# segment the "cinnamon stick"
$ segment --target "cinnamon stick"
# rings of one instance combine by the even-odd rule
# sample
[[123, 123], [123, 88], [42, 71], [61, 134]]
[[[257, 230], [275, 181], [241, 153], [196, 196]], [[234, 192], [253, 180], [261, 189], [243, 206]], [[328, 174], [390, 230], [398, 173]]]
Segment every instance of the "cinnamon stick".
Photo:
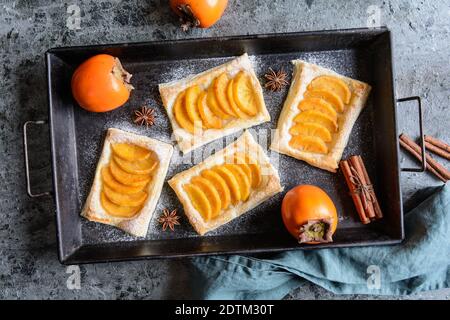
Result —
[[425, 147], [430, 151], [448, 160], [450, 160], [450, 146], [448, 145], [444, 142], [431, 136], [426, 135], [424, 136], [425, 142]]
[[450, 153], [450, 145], [449, 145], [442, 141], [438, 139], [428, 135], [425, 135], [424, 137], [425, 141], [426, 141], [447, 152]]
[[449, 160], [450, 160], [450, 153], [448, 153], [444, 150], [443, 150], [428, 142], [425, 142], [425, 145], [426, 149], [440, 156]]
[[[361, 184], [364, 185], [368, 185], [368, 182], [366, 181], [364, 173], [363, 174], [362, 164], [357, 156], [351, 156], [348, 160], [351, 164], [353, 168], [357, 171], [358, 175], [361, 179]], [[363, 203], [366, 214], [367, 217], [371, 219], [375, 219], [375, 214], [373, 206], [371, 201], [366, 196], [365, 200], [365, 204], [363, 200]]]
[[[399, 141], [401, 146], [406, 150], [412, 154], [415, 158], [419, 160], [419, 162], [422, 162], [422, 158], [420, 154], [420, 153], [417, 152], [411, 147], [402, 140], [400, 139]], [[432, 173], [443, 182], [446, 182], [446, 179], [437, 172], [434, 168], [429, 165], [427, 165], [426, 169]]]
[[366, 216], [365, 212], [360, 196], [356, 191], [356, 187], [349, 178], [352, 176], [351, 170], [349, 164], [345, 159], [340, 162], [340, 166], [346, 181], [349, 189], [357, 211], [361, 221], [364, 225], [370, 223], [370, 219]]
[[[427, 163], [428, 166], [433, 168], [439, 175], [439, 176], [443, 178], [445, 182], [450, 179], [450, 171], [448, 170], [440, 164], [433, 158], [428, 154], [427, 153], [425, 154]], [[419, 145], [418, 145], [410, 138], [405, 134], [401, 134], [400, 137], [400, 141], [402, 141], [418, 153], [420, 154], [421, 153], [421, 149]]]
[[[373, 204], [374, 209], [376, 218], [380, 220], [383, 216], [379, 203], [374, 190], [374, 200], [372, 204]], [[368, 185], [372, 185], [372, 183], [369, 176], [361, 156], [357, 156], [361, 165], [364, 177]]]

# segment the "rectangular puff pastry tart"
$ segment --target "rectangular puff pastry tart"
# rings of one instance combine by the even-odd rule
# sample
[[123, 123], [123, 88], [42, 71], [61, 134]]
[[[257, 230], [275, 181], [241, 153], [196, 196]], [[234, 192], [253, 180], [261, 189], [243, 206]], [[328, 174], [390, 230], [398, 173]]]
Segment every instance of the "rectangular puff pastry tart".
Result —
[[261, 146], [257, 144], [250, 133], [246, 131], [240, 138], [220, 151], [209, 157], [199, 164], [174, 176], [168, 183], [173, 188], [184, 208], [184, 211], [190, 222], [198, 234], [202, 235], [227, 223], [257, 206], [282, 190], [278, 173], [271, 163]]
[[206, 71], [183, 79], [158, 85], [162, 100], [173, 128], [174, 136], [182, 152], [186, 153], [207, 143], [222, 137], [265, 122], [270, 121], [270, 116], [266, 108], [261, 87], [247, 54], [244, 54], [228, 62]]
[[146, 137], [116, 129], [110, 128], [107, 132], [101, 156], [98, 162], [93, 183], [81, 215], [89, 220], [115, 226], [132, 235], [142, 237], [146, 235], [148, 226], [160, 195], [173, 151], [173, 147], [169, 144]]
[[352, 128], [364, 106], [368, 97], [371, 87], [366, 83], [345, 77], [325, 68], [299, 60], [293, 60], [294, 70], [292, 83], [278, 122], [278, 126], [271, 145], [272, 150], [303, 160], [312, 165], [335, 173], [351, 132]]

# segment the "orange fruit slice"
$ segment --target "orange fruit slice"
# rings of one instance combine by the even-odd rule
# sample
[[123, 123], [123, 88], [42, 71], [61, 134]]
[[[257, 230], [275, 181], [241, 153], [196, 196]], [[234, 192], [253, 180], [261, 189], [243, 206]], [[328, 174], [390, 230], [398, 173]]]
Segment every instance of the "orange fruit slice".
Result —
[[213, 113], [218, 117], [225, 120], [230, 118], [231, 116], [224, 112], [219, 105], [214, 93], [214, 89], [212, 85], [208, 88], [207, 97], [207, 104]]
[[157, 166], [158, 162], [156, 154], [152, 151], [152, 155], [146, 159], [138, 161], [127, 161], [114, 155], [114, 160], [119, 167], [126, 172], [133, 174], [150, 174]]
[[246, 201], [249, 197], [251, 184], [248, 178], [248, 177], [240, 165], [232, 164], [227, 164], [223, 166], [230, 171], [235, 177], [238, 183], [240, 192], [240, 198], [242, 201]]
[[226, 161], [228, 162], [226, 163], [235, 164], [241, 167], [242, 171], [243, 170], [251, 184], [252, 184], [252, 171], [250, 167], [247, 163], [247, 161], [245, 155], [240, 153], [235, 153], [230, 161]]
[[211, 218], [214, 218], [218, 216], [221, 209], [221, 200], [218, 192], [210, 181], [200, 176], [197, 176], [191, 179], [192, 184], [200, 188], [203, 192], [207, 198], [211, 206], [212, 213], [211, 214]]
[[244, 119], [249, 117], [249, 115], [248, 115], [240, 109], [234, 99], [233, 92], [233, 87], [234, 79], [230, 79], [227, 86], [227, 95], [228, 101], [232, 110], [237, 117]]
[[233, 173], [222, 165], [223, 166], [217, 166], [212, 168], [212, 170], [219, 174], [225, 181], [230, 191], [231, 199], [232, 204], [235, 204], [240, 201], [241, 197], [240, 189], [239, 184], [236, 178]]
[[292, 135], [300, 135], [313, 136], [317, 137], [321, 139], [325, 142], [329, 142], [333, 139], [330, 132], [327, 128], [322, 125], [318, 123], [306, 122], [305, 123], [301, 122], [296, 124], [290, 128], [289, 133]]
[[123, 143], [115, 143], [110, 145], [114, 154], [119, 157], [125, 160], [129, 161], [133, 161], [144, 160], [150, 157], [151, 151], [133, 144]]
[[194, 125], [195, 126], [202, 127], [203, 125], [201, 117], [198, 108], [197, 101], [199, 96], [202, 91], [202, 89], [197, 85], [196, 85], [189, 87], [186, 91], [185, 101], [185, 105], [188, 116], [190, 120]]
[[316, 110], [326, 114], [332, 118], [336, 123], [337, 119], [337, 113], [333, 106], [324, 100], [319, 98], [307, 98], [305, 99], [304, 99], [299, 103], [298, 108], [302, 111], [312, 110]]
[[184, 189], [188, 195], [188, 196], [191, 201], [191, 202], [194, 207], [202, 216], [206, 221], [210, 220], [212, 216], [212, 209], [207, 197], [206, 196], [200, 188], [192, 184], [186, 184], [185, 186], [184, 184]]
[[328, 148], [323, 140], [319, 138], [311, 136], [307, 136], [299, 135], [291, 138], [289, 145], [294, 148], [297, 149], [304, 151], [315, 153], [327, 154], [328, 152]]
[[319, 76], [312, 80], [308, 87], [309, 90], [314, 90], [312, 89], [330, 91], [338, 95], [345, 104], [349, 104], [351, 97], [351, 92], [347, 83], [337, 77], [324, 75], [325, 76]]
[[109, 164], [110, 171], [113, 177], [119, 182], [126, 185], [133, 186], [139, 186], [150, 181], [151, 177], [150, 175], [137, 175], [128, 173], [121, 169], [114, 160], [110, 162], [110, 166]]
[[329, 116], [321, 112], [314, 110], [309, 110], [301, 112], [294, 118], [294, 122], [303, 123], [309, 122], [321, 124], [323, 126], [331, 132], [335, 132], [338, 130], [338, 126], [336, 122]]
[[258, 102], [256, 97], [254, 93], [255, 89], [253, 86], [252, 81], [249, 75], [245, 72], [241, 70], [236, 76], [233, 81], [233, 98], [237, 105], [242, 111], [251, 116], [255, 116], [258, 112]]
[[226, 73], [224, 72], [215, 79], [213, 85], [214, 92], [215, 96], [220, 108], [227, 114], [231, 116], [235, 116], [235, 115], [228, 101], [227, 96], [227, 87], [229, 80], [229, 79]]
[[252, 188], [257, 188], [260, 184], [262, 180], [261, 168], [260, 166], [255, 159], [250, 156], [246, 154], [240, 153], [235, 153], [240, 157], [245, 159], [245, 161], [246, 165], [250, 168], [251, 172], [251, 184]]
[[192, 121], [190, 119], [187, 113], [185, 106], [185, 92], [181, 92], [177, 97], [175, 102], [174, 105], [173, 110], [174, 116], [179, 126], [185, 130], [193, 134], [194, 134], [194, 125]]
[[112, 175], [108, 166], [104, 166], [101, 171], [102, 179], [103, 183], [115, 191], [124, 194], [129, 194], [136, 193], [142, 190], [146, 185], [146, 183], [142, 185], [134, 186], [129, 186], [122, 184], [115, 179]]
[[201, 176], [208, 180], [212, 183], [214, 187], [217, 191], [220, 197], [221, 201], [221, 209], [225, 209], [229, 206], [231, 199], [231, 194], [226, 182], [218, 173], [212, 170], [207, 169], [201, 172]]
[[147, 198], [148, 193], [144, 191], [140, 191], [136, 193], [132, 194], [123, 194], [115, 191], [110, 188], [106, 185], [104, 185], [103, 188], [103, 192], [110, 201], [117, 205], [122, 206], [134, 207], [142, 205]]
[[343, 112], [344, 108], [344, 104], [342, 99], [335, 93], [331, 91], [320, 89], [311, 89], [313, 90], [308, 90], [304, 93], [304, 97], [307, 98], [319, 98], [324, 100], [331, 104], [338, 112]]
[[207, 94], [205, 91], [202, 91], [199, 96], [197, 101], [198, 107], [198, 109], [204, 125], [208, 128], [212, 128], [219, 129], [223, 127], [223, 124], [221, 119], [215, 115], [214, 114], [208, 106], [206, 102], [206, 98]]
[[123, 218], [131, 218], [135, 216], [141, 209], [141, 206], [134, 207], [120, 206], [115, 204], [108, 200], [108, 199], [102, 191], [100, 197], [102, 207], [106, 210], [105, 211], [112, 216]]

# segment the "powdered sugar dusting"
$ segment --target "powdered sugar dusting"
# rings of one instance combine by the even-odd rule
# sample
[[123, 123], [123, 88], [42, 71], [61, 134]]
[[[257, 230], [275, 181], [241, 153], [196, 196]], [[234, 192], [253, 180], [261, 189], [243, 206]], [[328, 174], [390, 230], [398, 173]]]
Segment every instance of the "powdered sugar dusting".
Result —
[[[201, 72], [228, 61], [233, 57], [222, 57], [210, 59], [178, 60], [130, 64], [124, 67], [133, 74], [132, 83], [136, 87], [129, 102], [123, 107], [105, 114], [92, 114], [79, 109], [75, 112], [77, 132], [77, 143], [79, 162], [80, 206], [84, 203], [90, 188], [97, 161], [100, 156], [106, 130], [111, 127], [143, 135], [175, 145], [171, 137], [172, 129], [158, 93], [158, 84], [177, 80]], [[323, 188], [331, 197], [335, 203], [341, 218], [340, 229], [361, 227], [351, 201], [343, 178], [340, 173], [334, 174], [313, 167], [301, 161], [271, 151], [267, 152], [274, 166], [278, 168], [282, 185], [286, 191], [298, 184], [314, 184]], [[294, 59], [302, 59], [330, 69], [347, 76], [364, 81], [370, 81], [367, 66], [359, 61], [360, 57], [352, 50], [309, 52], [294, 54], [284, 54], [252, 55], [249, 58], [262, 85], [265, 83], [264, 75], [270, 67], [276, 70], [282, 69], [287, 73], [290, 81], [293, 69], [290, 61]], [[152, 219], [145, 239], [151, 240], [199, 237], [189, 223], [175, 194], [168, 184], [164, 183], [163, 189]], [[279, 234], [285, 232], [280, 216], [280, 205], [284, 192], [268, 200], [244, 215], [205, 235], [206, 237], [213, 236], [251, 234]], [[374, 157], [373, 142], [372, 103], [370, 98], [366, 108], [362, 113], [352, 132], [348, 146], [344, 152], [344, 159], [351, 154], [361, 154], [366, 160]], [[253, 128], [253, 135], [267, 151], [270, 141], [271, 130], [275, 129], [282, 106], [288, 91], [288, 86], [277, 92], [271, 92], [263, 89], [264, 99], [272, 121]], [[137, 239], [113, 227], [82, 220], [83, 243], [99, 243], [133, 241]], [[133, 111], [143, 104], [155, 108], [156, 124], [148, 129], [135, 125], [132, 121]], [[167, 231], [163, 232], [157, 220], [165, 208], [178, 210], [181, 226], [175, 226], [175, 232]], [[176, 149], [166, 179], [192, 166], [192, 165], [173, 160], [182, 156]], [[370, 175], [374, 176], [374, 164], [366, 163]], [[242, 133], [236, 133], [231, 137], [237, 137]]]

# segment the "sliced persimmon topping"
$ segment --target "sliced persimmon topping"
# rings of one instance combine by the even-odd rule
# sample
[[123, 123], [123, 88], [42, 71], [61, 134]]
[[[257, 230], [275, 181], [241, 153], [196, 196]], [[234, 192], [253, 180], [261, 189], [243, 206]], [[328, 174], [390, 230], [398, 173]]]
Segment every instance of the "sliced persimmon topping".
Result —
[[148, 194], [144, 191], [140, 191], [136, 193], [132, 194], [124, 194], [117, 192], [110, 188], [106, 185], [104, 185], [103, 188], [103, 192], [109, 200], [117, 205], [122, 206], [134, 207], [139, 206], [143, 204], [147, 198]]
[[343, 112], [344, 110], [344, 103], [340, 97], [335, 93], [331, 91], [320, 89], [311, 89], [313, 90], [308, 90], [304, 93], [304, 97], [307, 98], [319, 98], [324, 100], [331, 104], [335, 109], [335, 110], [339, 112]]
[[309, 122], [321, 124], [323, 126], [331, 132], [335, 132], [338, 130], [338, 126], [336, 122], [329, 116], [321, 112], [314, 110], [306, 110], [308, 111], [303, 111], [298, 114], [294, 119], [294, 122], [299, 123], [304, 123]]
[[202, 89], [197, 85], [193, 85], [186, 90], [185, 104], [187, 113], [190, 120], [194, 125], [195, 126], [202, 127], [203, 123], [199, 112], [198, 107], [197, 101], [199, 96], [202, 91]]
[[179, 126], [185, 130], [193, 134], [194, 134], [194, 125], [192, 121], [190, 119], [187, 113], [185, 105], [185, 96], [186, 96], [185, 92], [181, 92], [177, 97], [174, 104], [173, 110], [174, 116]]
[[218, 216], [221, 209], [221, 201], [220, 196], [218, 192], [215, 188], [213, 184], [209, 180], [204, 178], [200, 176], [195, 177], [190, 180], [192, 184], [199, 187], [203, 192], [207, 198], [211, 206], [212, 213], [211, 214], [211, 218], [214, 218]]
[[211, 110], [208, 105], [207, 106], [206, 99], [207, 93], [204, 91], [202, 91], [198, 98], [197, 105], [198, 103], [198, 109], [204, 125], [208, 128], [219, 129], [223, 127], [223, 123], [221, 118], [217, 117]]
[[332, 136], [330, 132], [327, 128], [322, 125], [318, 123], [306, 122], [299, 122], [301, 123], [297, 123], [292, 127], [290, 128], [289, 133], [292, 135], [300, 135], [313, 136], [317, 137], [321, 139], [325, 142], [329, 142], [332, 140]]
[[351, 92], [346, 82], [334, 76], [325, 75], [323, 76], [319, 76], [312, 80], [308, 87], [309, 90], [315, 89], [320, 90], [330, 91], [338, 95], [345, 104], [349, 104], [351, 97]]
[[154, 152], [151, 152], [151, 156], [144, 160], [132, 161], [123, 160], [123, 159], [116, 156], [113, 157], [115, 162], [117, 163], [120, 168], [126, 172], [133, 174], [150, 174], [157, 166], [159, 162], [157, 156]]
[[240, 153], [234, 153], [231, 157], [231, 159], [227, 159], [226, 163], [227, 162], [229, 164], [235, 164], [241, 167], [242, 171], [243, 170], [250, 182], [251, 185], [252, 183], [252, 171], [250, 167], [247, 163], [247, 161], [245, 155]]
[[292, 137], [289, 143], [289, 145], [293, 148], [303, 151], [315, 153], [326, 154], [328, 153], [328, 148], [323, 140], [317, 137], [309, 136], [298, 135], [293, 137]]
[[260, 184], [262, 180], [261, 168], [260, 166], [255, 159], [250, 156], [246, 154], [240, 154], [241, 156], [245, 158], [246, 164], [250, 167], [251, 171], [252, 178], [251, 179], [251, 183], [253, 188], [257, 188]]
[[228, 101], [232, 110], [233, 110], [234, 114], [236, 114], [238, 118], [244, 119], [249, 117], [249, 115], [242, 111], [238, 106], [235, 100], [234, 101], [233, 88], [234, 79], [230, 79], [227, 86], [227, 95]]
[[115, 143], [110, 145], [112, 150], [111, 159], [109, 165], [102, 168], [101, 173], [103, 183], [100, 198], [101, 203], [106, 212], [113, 216], [127, 218], [134, 216], [140, 210], [147, 199], [148, 193], [143, 190], [151, 179], [150, 173], [153, 171], [158, 163], [158, 158], [154, 152], [145, 148], [133, 144], [125, 143]]
[[147, 183], [141, 185], [135, 186], [131, 186], [125, 185], [117, 181], [112, 175], [110, 171], [109, 166], [104, 166], [101, 171], [102, 179], [103, 183], [115, 191], [124, 194], [129, 194], [136, 193], [140, 191], [145, 187]]
[[240, 165], [232, 164], [225, 164], [224, 167], [230, 171], [235, 177], [238, 183], [240, 192], [240, 200], [245, 201], [248, 199], [250, 192], [251, 183], [248, 178], [244, 171], [241, 167]]
[[147, 149], [133, 144], [125, 143], [112, 143], [111, 146], [113, 153], [119, 157], [125, 160], [129, 161], [133, 161], [144, 160], [151, 156], [151, 151]]
[[226, 73], [225, 72], [221, 74], [214, 80], [213, 87], [215, 96], [221, 110], [227, 114], [231, 116], [236, 116], [231, 107], [228, 101], [227, 96], [227, 87], [229, 80], [229, 79]]
[[235, 204], [240, 201], [241, 197], [240, 187], [238, 182], [236, 178], [233, 173], [228, 169], [223, 166], [217, 166], [212, 168], [212, 170], [219, 174], [225, 181], [230, 191], [232, 204]]
[[133, 207], [123, 206], [117, 205], [110, 201], [103, 192], [101, 192], [100, 199], [102, 206], [106, 211], [106, 212], [112, 216], [113, 216], [121, 218], [131, 218], [133, 217], [140, 211], [142, 207], [140, 206]]
[[244, 71], [240, 71], [234, 79], [233, 84], [233, 94], [234, 100], [239, 108], [244, 112], [251, 116], [255, 116], [259, 110], [258, 104], [258, 100], [255, 94], [255, 89], [253, 85], [251, 77]]
[[150, 180], [151, 179], [151, 175], [145, 174], [147, 175], [141, 175], [131, 174], [121, 169], [114, 160], [112, 160], [109, 165], [110, 171], [113, 177], [119, 182], [126, 185], [133, 186], [139, 186], [143, 184], [147, 184]]
[[208, 106], [215, 115], [220, 118], [225, 120], [230, 118], [231, 116], [223, 111], [222, 110], [215, 96], [214, 91], [213, 85], [212, 85], [208, 88], [207, 95], [207, 104]]
[[314, 110], [319, 111], [326, 114], [332, 118], [336, 123], [337, 119], [337, 113], [336, 111], [331, 104], [322, 99], [318, 98], [307, 98], [303, 100], [299, 103], [298, 107], [301, 111]]
[[226, 209], [227, 209], [230, 203], [231, 199], [231, 195], [230, 190], [225, 180], [216, 172], [212, 170], [208, 169], [201, 172], [201, 176], [210, 181], [219, 194], [221, 201], [221, 209], [225, 210]]
[[212, 209], [207, 197], [199, 187], [192, 184], [187, 184], [183, 187], [186, 192], [191, 202], [194, 207], [202, 216], [205, 220], [205, 221], [209, 221], [211, 219], [212, 215]]

